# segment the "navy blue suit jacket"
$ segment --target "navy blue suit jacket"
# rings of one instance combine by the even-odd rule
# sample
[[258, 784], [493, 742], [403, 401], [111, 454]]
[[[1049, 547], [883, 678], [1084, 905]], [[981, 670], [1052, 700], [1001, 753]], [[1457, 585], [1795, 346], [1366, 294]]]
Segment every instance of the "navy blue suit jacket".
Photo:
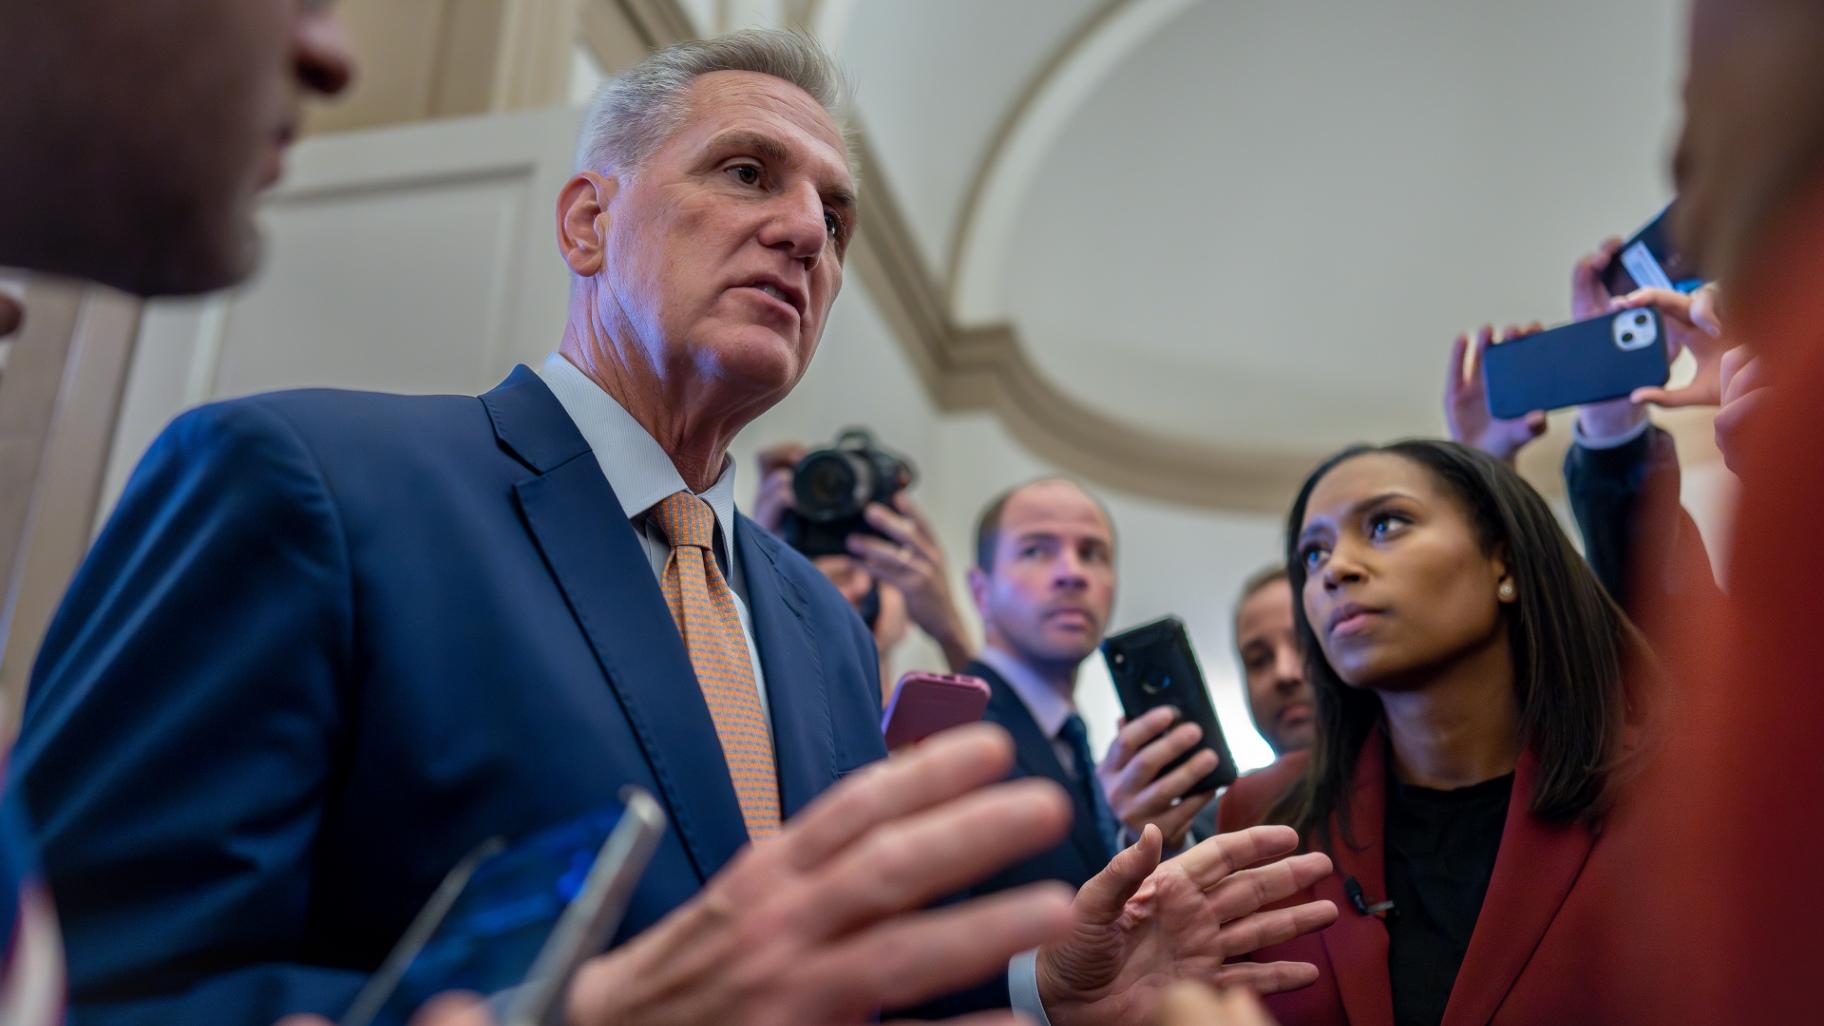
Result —
[[1042, 881], [1062, 881], [1077, 889], [1105, 867], [1110, 857], [1097, 833], [1095, 814], [1060, 761], [1050, 741], [1032, 717], [1024, 703], [1000, 675], [984, 663], [976, 662], [963, 671], [989, 682], [991, 695], [983, 720], [1000, 725], [1010, 733], [1017, 749], [1014, 778], [1037, 777], [1056, 781], [1073, 799], [1072, 833], [1056, 847], [1006, 869], [973, 888], [971, 894], [988, 894]]
[[[623, 938], [689, 899], [747, 841], [710, 718], [647, 558], [588, 446], [545, 385], [523, 366], [484, 397], [412, 397], [328, 391], [282, 393], [206, 406], [176, 419], [149, 451], [68, 593], [36, 665], [13, 765], [35, 820], [66, 935], [74, 1025], [160, 1023], [267, 1026], [286, 1011], [341, 1012], [452, 863], [486, 836], [519, 834], [611, 804], [629, 783], [660, 797], [672, 826], [634, 898]], [[875, 647], [862, 622], [811, 564], [744, 519], [735, 534], [768, 692], [785, 813], [792, 814], [847, 771], [883, 756]]]

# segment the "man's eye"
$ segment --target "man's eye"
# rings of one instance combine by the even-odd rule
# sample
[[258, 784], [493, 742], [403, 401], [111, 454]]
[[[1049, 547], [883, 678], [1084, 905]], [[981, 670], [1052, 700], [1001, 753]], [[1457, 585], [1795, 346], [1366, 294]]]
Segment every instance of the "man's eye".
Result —
[[749, 185], [755, 185], [759, 183], [761, 176], [760, 168], [751, 164], [737, 164], [728, 168], [728, 173], [744, 184]]
[[842, 218], [834, 212], [825, 212], [826, 230], [831, 239], [840, 239], [843, 233], [844, 225]]

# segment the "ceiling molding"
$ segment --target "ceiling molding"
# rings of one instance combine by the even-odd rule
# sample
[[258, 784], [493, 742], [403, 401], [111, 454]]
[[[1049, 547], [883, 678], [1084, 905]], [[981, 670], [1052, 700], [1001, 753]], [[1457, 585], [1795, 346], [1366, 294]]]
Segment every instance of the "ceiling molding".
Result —
[[[1305, 473], [1322, 454], [1284, 454], [1201, 442], [1142, 428], [1101, 412], [1057, 387], [1028, 356], [1012, 325], [1003, 322], [962, 328], [951, 313], [942, 287], [928, 270], [899, 204], [880, 176], [870, 176], [860, 228], [847, 258], [935, 404], [946, 412], [990, 412], [1023, 446], [1060, 469], [1099, 486], [1166, 502], [1223, 511], [1282, 514]], [[615, 59], [627, 41], [612, 34], [634, 29], [649, 50], [696, 35], [677, 0], [588, 0], [583, 13], [583, 38], [610, 71], [629, 63]], [[853, 132], [862, 169], [879, 165], [862, 125]], [[848, 0], [824, 0], [805, 14], [814, 25]], [[1110, 8], [1150, 7], [1157, 17], [1157, 0], [1113, 0]]]
[[1004, 318], [1005, 273], [1017, 220], [1030, 184], [1084, 102], [1109, 75], [1163, 27], [1193, 5], [1197, 0], [1107, 0], [1049, 59], [1008, 114], [965, 197], [954, 238], [946, 290], [949, 307], [963, 324], [989, 323]]

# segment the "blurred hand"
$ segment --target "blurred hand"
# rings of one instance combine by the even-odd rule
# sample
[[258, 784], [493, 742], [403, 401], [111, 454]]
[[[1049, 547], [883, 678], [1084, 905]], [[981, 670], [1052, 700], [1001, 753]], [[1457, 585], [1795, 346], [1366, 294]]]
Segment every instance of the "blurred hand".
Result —
[[1182, 848], [1193, 818], [1214, 796], [1214, 792], [1192, 795], [1189, 790], [1217, 767], [1220, 758], [1207, 748], [1162, 777], [1162, 768], [1197, 745], [1203, 736], [1199, 725], [1187, 722], [1173, 727], [1177, 715], [1169, 708], [1157, 708], [1131, 722], [1124, 721], [1105, 758], [1097, 768], [1097, 777], [1115, 815], [1135, 837], [1150, 823], [1162, 831], [1166, 850]]
[[1721, 407], [1714, 420], [1715, 440], [1726, 466], [1737, 475], [1742, 474], [1740, 441], [1744, 424], [1757, 415], [1757, 411], [1771, 398], [1771, 384], [1763, 359], [1745, 347], [1736, 347], [1723, 354], [1719, 362], [1719, 378], [1721, 385]]
[[800, 443], [781, 443], [762, 449], [757, 455], [760, 473], [760, 485], [750, 514], [755, 521], [768, 531], [776, 534], [783, 523], [786, 512], [794, 508], [793, 487], [793, 469], [809, 450]]
[[[573, 1026], [712, 1026], [860, 1026], [882, 1007], [904, 1007], [1004, 972], [1009, 957], [1057, 937], [1070, 922], [1067, 891], [1048, 883], [930, 911], [916, 910], [997, 870], [1060, 842], [1069, 828], [1070, 804], [1061, 788], [1042, 779], [1002, 782], [1014, 763], [1009, 736], [993, 726], [973, 725], [941, 733], [915, 748], [848, 777], [787, 823], [779, 836], [748, 846], [689, 903], [620, 948], [587, 963], [572, 986], [569, 1012]], [[1014, 1023], [1010, 1014], [969, 1020], [972, 1026]]]
[[12, 296], [4, 291], [0, 291], [0, 339], [10, 335], [19, 330], [23, 322], [24, 313], [22, 305]]
[[[1573, 268], [1571, 288], [1571, 313], [1573, 321], [1580, 322], [1603, 315], [1611, 310], [1612, 298], [1601, 278], [1623, 245], [1621, 239], [1612, 237], [1601, 243], [1596, 252], [1580, 260]], [[1580, 428], [1586, 438], [1601, 439], [1622, 436], [1636, 428], [1647, 416], [1646, 410], [1628, 397], [1578, 407], [1577, 414]]]
[[1230, 962], [1259, 949], [1328, 927], [1338, 915], [1334, 904], [1324, 900], [1266, 912], [1260, 909], [1306, 889], [1331, 872], [1330, 858], [1319, 852], [1288, 856], [1299, 846], [1296, 832], [1284, 826], [1263, 826], [1210, 838], [1180, 856], [1160, 864], [1162, 833], [1153, 826], [1080, 889], [1071, 907], [1072, 926], [1066, 937], [1040, 947], [1037, 966], [1038, 990], [1047, 1015], [1053, 1026], [1111, 1026], [1152, 1021], [1169, 987], [1184, 980], [1250, 987], [1257, 992], [1272, 993], [1306, 986], [1318, 979], [1318, 969], [1309, 963]]
[[1242, 988], [1230, 988], [1218, 992], [1201, 984], [1185, 983], [1174, 986], [1166, 995], [1158, 1026], [1275, 1026], [1274, 1021], [1254, 994]]
[[1650, 403], [1667, 408], [1722, 404], [1723, 398], [1722, 363], [1725, 354], [1736, 347], [1727, 337], [1717, 311], [1718, 292], [1714, 285], [1707, 285], [1691, 296], [1664, 289], [1642, 289], [1614, 301], [1616, 310], [1651, 306], [1659, 312], [1668, 332], [1669, 357], [1676, 357], [1680, 351], [1690, 352], [1697, 368], [1691, 383], [1676, 389], [1653, 387], [1637, 389], [1630, 398], [1637, 403]]
[[[410, 1026], [493, 1026], [493, 1020], [485, 1003], [472, 995], [462, 994], [447, 994], [430, 1000], [412, 1019]], [[281, 1020], [276, 1026], [334, 1026], [326, 1019], [312, 1015], [295, 1015]]]
[[921, 510], [903, 490], [894, 497], [895, 510], [875, 502], [863, 512], [866, 519], [884, 538], [857, 533], [848, 537], [849, 550], [874, 579], [897, 589], [902, 594], [910, 619], [939, 644], [952, 671], [959, 671], [974, 658], [966, 628], [952, 595], [945, 556]]
[[[1486, 387], [1482, 371], [1483, 356], [1491, 346], [1498, 343], [1493, 326], [1484, 326], [1473, 336], [1459, 335], [1453, 343], [1445, 392], [1445, 415], [1451, 440], [1477, 449], [1511, 464], [1519, 450], [1546, 431], [1547, 420], [1544, 411], [1530, 413], [1521, 418], [1498, 419], [1489, 411]], [[1499, 341], [1508, 341], [1539, 332], [1543, 327], [1535, 321], [1532, 325], [1510, 327], [1499, 336]]]

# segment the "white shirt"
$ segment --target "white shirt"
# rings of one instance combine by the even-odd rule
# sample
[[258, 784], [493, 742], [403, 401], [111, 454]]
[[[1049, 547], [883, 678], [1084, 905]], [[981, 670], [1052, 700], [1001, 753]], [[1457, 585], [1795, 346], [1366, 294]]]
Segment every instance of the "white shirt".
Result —
[[[559, 353], [553, 352], [537, 371], [590, 447], [642, 545], [656, 577], [662, 575], [672, 546], [648, 513], [667, 496], [689, 488], [660, 444], [611, 396]], [[736, 559], [734, 487], [735, 464], [727, 459], [718, 480], [699, 495], [713, 510], [716, 527], [716, 555], [731, 589], [750, 657], [762, 713], [770, 719], [767, 692], [747, 603], [745, 578]]]

